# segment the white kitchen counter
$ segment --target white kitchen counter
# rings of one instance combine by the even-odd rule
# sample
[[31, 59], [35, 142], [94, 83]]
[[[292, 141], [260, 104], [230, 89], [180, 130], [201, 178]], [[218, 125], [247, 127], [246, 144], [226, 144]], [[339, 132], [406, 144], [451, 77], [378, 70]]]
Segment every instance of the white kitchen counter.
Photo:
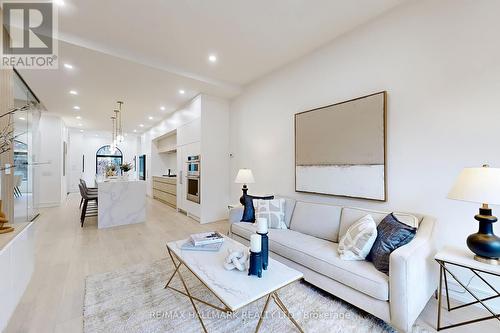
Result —
[[145, 222], [146, 218], [146, 182], [138, 180], [112, 180], [106, 181], [98, 182], [98, 228], [104, 228]]

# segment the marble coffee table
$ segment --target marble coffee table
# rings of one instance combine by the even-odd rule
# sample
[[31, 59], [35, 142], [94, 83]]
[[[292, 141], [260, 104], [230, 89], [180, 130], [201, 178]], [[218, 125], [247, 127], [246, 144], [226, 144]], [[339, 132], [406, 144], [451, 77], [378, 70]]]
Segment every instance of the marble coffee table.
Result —
[[[291, 315], [277, 293], [280, 289], [303, 278], [302, 273], [270, 258], [268, 269], [263, 272], [262, 279], [255, 276], [249, 276], [247, 271], [225, 270], [223, 264], [229, 250], [244, 251], [248, 252], [248, 247], [225, 236], [225, 241], [218, 252], [191, 251], [181, 250], [181, 246], [186, 240], [175, 241], [167, 243], [168, 253], [175, 266], [175, 271], [169, 279], [165, 287], [185, 295], [189, 298], [204, 331], [207, 331], [195, 302], [199, 302], [226, 313], [232, 313], [262, 298], [266, 298], [255, 332], [258, 332], [271, 298], [282, 312], [287, 316], [300, 332], [304, 331]], [[183, 265], [202, 282], [216, 297], [224, 306], [217, 306], [209, 303], [192, 295], [179, 269]], [[175, 275], [179, 276], [185, 291], [175, 288], [170, 285]]]

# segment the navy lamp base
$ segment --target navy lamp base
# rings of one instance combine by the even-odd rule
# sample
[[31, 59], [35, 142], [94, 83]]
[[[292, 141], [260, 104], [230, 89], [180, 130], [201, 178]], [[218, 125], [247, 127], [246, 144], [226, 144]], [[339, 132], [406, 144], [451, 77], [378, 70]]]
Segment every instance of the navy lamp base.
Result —
[[245, 205], [245, 196], [247, 195], [248, 189], [247, 185], [245, 183], [242, 188], [242, 192], [243, 192], [242, 196], [240, 198], [240, 203], [243, 205]]
[[475, 253], [474, 259], [481, 262], [494, 265], [500, 265], [500, 238], [495, 235], [493, 231], [493, 223], [497, 222], [497, 217], [492, 215], [492, 211], [487, 204], [483, 204], [483, 207], [479, 209], [479, 214], [474, 217], [479, 223], [479, 229], [477, 233], [469, 235], [467, 239], [467, 245], [471, 251]]

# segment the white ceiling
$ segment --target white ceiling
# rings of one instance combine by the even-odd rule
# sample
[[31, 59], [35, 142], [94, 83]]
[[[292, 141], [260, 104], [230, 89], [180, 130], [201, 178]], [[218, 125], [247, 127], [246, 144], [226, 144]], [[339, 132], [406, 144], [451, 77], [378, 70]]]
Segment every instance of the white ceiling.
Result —
[[[65, 0], [65, 5], [59, 8], [59, 36], [62, 41], [59, 46], [60, 70], [19, 71], [50, 112], [62, 115], [69, 127], [78, 126], [72, 106], [79, 104], [82, 128], [93, 129], [105, 129], [111, 127], [109, 118], [118, 98], [124, 101], [125, 131], [140, 130], [139, 122], [149, 127], [167, 114], [158, 108], [164, 104], [169, 112], [176, 109], [200, 92], [228, 98], [232, 98], [241, 92], [242, 86], [312, 51], [344, 33], [407, 0], [170, 0], [133, 1], [129, 0]], [[208, 54], [216, 54], [219, 60], [214, 64], [207, 60]], [[67, 62], [75, 66], [74, 70], [67, 70], [61, 65]], [[70, 89], [79, 91], [78, 97], [67, 94]], [[187, 94], [180, 96], [178, 89], [185, 89]], [[154, 121], [147, 120], [150, 115], [155, 117]]]

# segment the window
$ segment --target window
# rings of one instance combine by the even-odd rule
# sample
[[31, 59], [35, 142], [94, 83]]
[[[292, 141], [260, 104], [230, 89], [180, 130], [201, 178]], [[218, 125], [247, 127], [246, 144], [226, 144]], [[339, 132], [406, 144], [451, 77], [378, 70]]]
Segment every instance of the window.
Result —
[[111, 152], [111, 148], [109, 144], [100, 148], [99, 148], [96, 154], [96, 172], [97, 176], [104, 176], [106, 172], [106, 167], [109, 165], [116, 165], [117, 174], [121, 174], [121, 171], [119, 167], [123, 162], [123, 155], [120, 149], [116, 148], [116, 152]]

